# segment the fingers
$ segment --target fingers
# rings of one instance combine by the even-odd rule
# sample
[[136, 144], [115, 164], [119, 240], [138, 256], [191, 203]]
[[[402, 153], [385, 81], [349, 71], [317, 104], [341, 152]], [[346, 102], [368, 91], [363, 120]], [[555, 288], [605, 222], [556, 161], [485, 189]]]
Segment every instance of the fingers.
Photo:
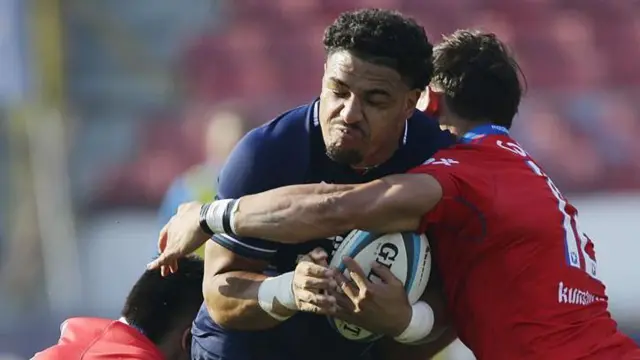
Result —
[[336, 312], [336, 297], [326, 294], [315, 293], [310, 291], [298, 291], [296, 295], [298, 300], [298, 308], [302, 311], [324, 314], [330, 314]]
[[400, 283], [402, 282], [393, 274], [389, 268], [376, 262], [375, 261], [372, 265], [372, 269], [373, 273], [379, 277], [385, 284], [389, 284]]
[[369, 285], [370, 282], [367, 280], [363, 270], [357, 263], [355, 260], [349, 257], [343, 257], [343, 261], [349, 271], [350, 276], [361, 291], [365, 290]]
[[298, 276], [294, 281], [293, 286], [298, 289], [303, 290], [329, 290], [337, 288], [337, 283], [332, 277], [326, 278], [318, 278], [306, 276]]
[[338, 292], [334, 290], [334, 291], [330, 292], [329, 294], [333, 296], [335, 298], [336, 306], [338, 311], [347, 312], [352, 312], [355, 310], [355, 306], [353, 301], [352, 300], [349, 296], [342, 292]]
[[356, 301], [358, 296], [359, 290], [354, 284], [342, 274], [337, 274], [336, 277], [337, 282], [342, 293], [346, 295], [352, 302]]
[[158, 269], [159, 266], [160, 268], [160, 261], [161, 261], [160, 257], [159, 257], [154, 260], [150, 262], [146, 265], [146, 268], [149, 270], [154, 270]]
[[162, 229], [160, 232], [158, 242], [158, 253], [162, 253], [165, 249], [167, 244], [168, 226], [168, 222]]
[[297, 263], [306, 262], [310, 262], [324, 267], [328, 267], [328, 255], [324, 249], [318, 247], [313, 250], [309, 253], [302, 256], [297, 260]]
[[314, 263], [315, 259], [324, 259], [322, 252], [315, 250], [303, 257], [296, 267], [293, 282], [293, 288], [298, 309], [302, 311], [328, 315], [336, 312], [336, 298], [330, 293], [337, 288], [337, 283], [334, 277], [336, 271]]
[[146, 265], [147, 270], [156, 270], [160, 267], [161, 276], [166, 276], [170, 273], [175, 273], [178, 269], [178, 262], [172, 256], [165, 252], [163, 253], [157, 258]]
[[313, 250], [308, 254], [311, 259], [313, 263], [323, 266], [327, 267], [328, 265], [328, 256], [327, 252], [323, 249], [318, 247]]
[[312, 277], [323, 278], [329, 278], [334, 276], [335, 271], [324, 266], [319, 265], [311, 262], [300, 262], [296, 268], [296, 273]]
[[178, 262], [175, 260], [169, 264], [169, 270], [172, 274], [177, 272], [178, 270]]
[[302, 262], [297, 265], [293, 282], [293, 287], [302, 290], [328, 290], [337, 286], [337, 283], [334, 277], [336, 272], [334, 270], [309, 262]]

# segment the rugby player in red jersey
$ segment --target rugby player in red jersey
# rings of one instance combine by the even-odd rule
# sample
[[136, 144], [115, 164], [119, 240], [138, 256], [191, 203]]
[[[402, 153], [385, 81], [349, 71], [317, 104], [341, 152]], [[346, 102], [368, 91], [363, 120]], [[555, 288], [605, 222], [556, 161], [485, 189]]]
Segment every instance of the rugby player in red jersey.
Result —
[[190, 328], [203, 300], [201, 288], [204, 272], [204, 262], [196, 256], [190, 256], [178, 260], [181, 272], [163, 278], [158, 270], [147, 270], [138, 280], [127, 297], [119, 320], [81, 317], [68, 319], [60, 327], [61, 335], [57, 344], [36, 354], [31, 360], [107, 360], [111, 359], [132, 360], [190, 360], [191, 337]]
[[[571, 205], [540, 167], [508, 132], [519, 105], [522, 91], [517, 64], [494, 34], [457, 31], [434, 49], [434, 76], [430, 89], [440, 97], [440, 122], [456, 130], [460, 142], [448, 150], [443, 150], [408, 174], [388, 176], [365, 184], [343, 185], [320, 184], [289, 186], [258, 194], [211, 204], [208, 208], [220, 208], [201, 215], [200, 225], [210, 230], [264, 238], [290, 243], [339, 234], [355, 228], [379, 232], [415, 231], [427, 233], [431, 241], [455, 328], [460, 338], [480, 360], [546, 359], [640, 359], [638, 346], [618, 330], [608, 311], [604, 284], [599, 279], [593, 243], [580, 228], [576, 208]], [[189, 239], [198, 237], [197, 214], [200, 204], [190, 204], [175, 219], [172, 237], [166, 247], [167, 256], [160, 263], [168, 265]], [[385, 311], [376, 301], [374, 291], [357, 291], [352, 284], [342, 283], [342, 290], [362, 313], [375, 304], [378, 311]], [[412, 326], [421, 326], [424, 335], [430, 324], [407, 321], [407, 331]], [[420, 314], [415, 307], [412, 318]], [[334, 292], [336, 299], [344, 295]]]

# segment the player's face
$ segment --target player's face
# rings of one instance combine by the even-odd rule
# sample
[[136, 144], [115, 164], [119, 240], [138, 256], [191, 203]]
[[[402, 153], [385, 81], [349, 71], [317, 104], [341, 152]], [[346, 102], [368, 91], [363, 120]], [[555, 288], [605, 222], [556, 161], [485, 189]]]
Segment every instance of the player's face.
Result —
[[420, 94], [419, 90], [410, 88], [403, 82], [399, 73], [391, 68], [366, 62], [345, 51], [332, 53], [326, 60], [319, 115], [328, 156], [335, 161], [351, 165], [373, 166], [388, 159], [396, 149], [403, 131], [405, 121], [413, 112]]

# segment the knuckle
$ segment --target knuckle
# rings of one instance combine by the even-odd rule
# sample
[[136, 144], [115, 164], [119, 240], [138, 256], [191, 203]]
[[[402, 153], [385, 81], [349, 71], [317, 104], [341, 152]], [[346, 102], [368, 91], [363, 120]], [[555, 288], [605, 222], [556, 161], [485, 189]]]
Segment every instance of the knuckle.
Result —
[[311, 282], [309, 278], [306, 277], [300, 280], [300, 287], [304, 289], [306, 289], [310, 287], [311, 286]]
[[296, 275], [302, 275], [306, 273], [307, 265], [305, 262], [299, 262], [296, 266], [294, 273]]
[[311, 300], [311, 295], [309, 292], [303, 291], [299, 291], [297, 295], [298, 299], [303, 303], [309, 303]]

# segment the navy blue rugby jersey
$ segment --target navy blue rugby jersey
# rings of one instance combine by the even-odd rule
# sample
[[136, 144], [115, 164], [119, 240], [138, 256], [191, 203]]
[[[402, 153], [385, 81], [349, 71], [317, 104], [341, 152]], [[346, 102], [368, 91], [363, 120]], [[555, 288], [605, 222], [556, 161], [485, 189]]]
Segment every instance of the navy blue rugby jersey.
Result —
[[[218, 191], [219, 198], [235, 198], [287, 185], [324, 182], [331, 183], [363, 183], [391, 174], [402, 173], [421, 164], [439, 150], [449, 146], [455, 141], [451, 133], [440, 130], [438, 123], [417, 110], [406, 122], [405, 130], [398, 149], [388, 161], [364, 173], [358, 172], [345, 165], [334, 162], [327, 157], [318, 117], [318, 99], [311, 103], [288, 111], [266, 124], [251, 131], [237, 144], [220, 173]], [[257, 332], [224, 330], [214, 323], [203, 306], [194, 323], [193, 330], [194, 359], [272, 360], [319, 359], [367, 359], [367, 349], [370, 345], [347, 340], [330, 328], [325, 317], [306, 313], [300, 313], [272, 329]], [[320, 245], [331, 253], [341, 239], [323, 239], [299, 245], [286, 245], [260, 239], [233, 237], [226, 235], [215, 235], [212, 240], [239, 255], [249, 258], [265, 260], [270, 263], [269, 273], [281, 273], [293, 270], [298, 256], [305, 254]], [[324, 346], [318, 347], [319, 341]]]

